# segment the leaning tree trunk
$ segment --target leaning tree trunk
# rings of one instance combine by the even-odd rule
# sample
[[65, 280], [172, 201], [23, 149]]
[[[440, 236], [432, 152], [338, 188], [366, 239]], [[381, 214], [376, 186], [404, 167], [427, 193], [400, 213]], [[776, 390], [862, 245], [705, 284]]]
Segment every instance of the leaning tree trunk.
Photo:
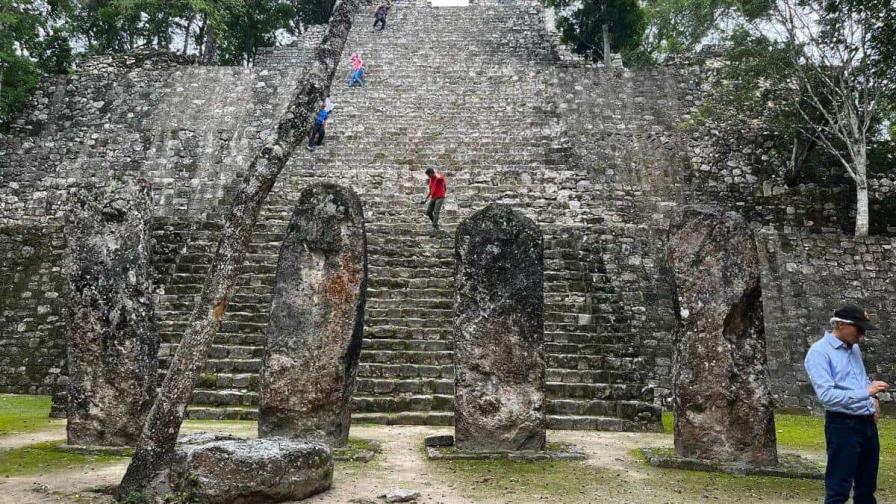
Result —
[[297, 145], [310, 130], [312, 114], [327, 95], [360, 0], [340, 0], [334, 7], [326, 34], [315, 51], [314, 57], [303, 73], [291, 102], [279, 122], [276, 131], [252, 161], [224, 224], [216, 253], [200, 298], [196, 305], [188, 328], [182, 339], [154, 404], [144, 425], [134, 456], [116, 494], [120, 499], [145, 489], [152, 479], [163, 473], [173, 451], [180, 428], [197, 379], [206, 362], [208, 352], [234, 290], [237, 271], [242, 262], [261, 208], [274, 183]]

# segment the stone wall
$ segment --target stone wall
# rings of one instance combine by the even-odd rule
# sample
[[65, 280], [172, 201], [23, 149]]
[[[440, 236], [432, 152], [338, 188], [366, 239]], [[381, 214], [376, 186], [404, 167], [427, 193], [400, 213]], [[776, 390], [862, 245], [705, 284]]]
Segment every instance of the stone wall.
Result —
[[[364, 94], [333, 86], [337, 109], [325, 146], [313, 155], [296, 153], [262, 213], [238, 289], [193, 400], [230, 409], [196, 408], [190, 414], [235, 417], [252, 414], [277, 253], [297, 193], [314, 181], [351, 182], [362, 197], [369, 226], [370, 294], [355, 405], [362, 420], [449, 423], [453, 392], [450, 279], [452, 240], [427, 238], [420, 206], [423, 168], [432, 163], [449, 174], [449, 195], [442, 219], [447, 229], [491, 201], [513, 205], [538, 223], [545, 233], [545, 332], [548, 423], [555, 428], [632, 427], [606, 418], [629, 419], [669, 395], [673, 304], [661, 251], [671, 209], [680, 203], [714, 202], [742, 212], [752, 221], [762, 257], [769, 361], [780, 406], [802, 406], [812, 403], [801, 367], [802, 356], [840, 300], [864, 300], [884, 330], [867, 344], [869, 372], [885, 380], [893, 362], [886, 352], [894, 304], [895, 175], [872, 179], [872, 237], [860, 241], [849, 236], [853, 192], [842, 176], [788, 188], [775, 176], [776, 157], [760, 137], [736, 142], [717, 129], [686, 127], [700, 101], [704, 71], [698, 67], [672, 66], [640, 71], [584, 65], [560, 56], [537, 5], [511, 5], [442, 9], [401, 3], [390, 16], [390, 29], [382, 34], [356, 30], [349, 45], [366, 56], [370, 89]], [[278, 115], [319, 32], [314, 31], [294, 47], [262, 51], [255, 68], [202, 67], [175, 56], [146, 53], [89, 60], [75, 76], [46, 78], [11, 135], [0, 139], [0, 333], [0, 391], [47, 393], [64, 379], [59, 302], [60, 215], [69, 185], [77, 181], [141, 176], [150, 180], [156, 205], [153, 239], [157, 313], [162, 341], [160, 369], [173, 354], [201, 284], [234, 183]]]
[[558, 103], [574, 166], [593, 175], [596, 192], [601, 191], [613, 242], [625, 235], [621, 257], [603, 259], [628, 274], [628, 280], [618, 284], [635, 285], [632, 300], [647, 310], [643, 325], [656, 366], [653, 378], [660, 402], [668, 396], [671, 359], [670, 335], [673, 322], [671, 293], [666, 283], [659, 237], [665, 233], [671, 208], [684, 203], [713, 203], [742, 213], [751, 221], [763, 258], [763, 279], [769, 360], [773, 387], [780, 407], [810, 407], [816, 403], [801, 364], [808, 348], [822, 333], [834, 308], [849, 300], [867, 306], [883, 330], [868, 337], [864, 350], [870, 375], [891, 381], [893, 367], [884, 342], [892, 342], [894, 251], [896, 228], [896, 202], [893, 197], [894, 174], [881, 165], [869, 178], [872, 237], [857, 239], [853, 235], [855, 212], [854, 186], [838, 166], [813, 166], [816, 178], [789, 188], [777, 173], [783, 161], [768, 139], [747, 131], [740, 134], [692, 123], [708, 73], [699, 67], [668, 66], [649, 70], [609, 70], [580, 67], [565, 68], [558, 73]]
[[158, 297], [163, 299], [175, 266], [205, 213], [217, 211], [258, 140], [285, 105], [285, 98], [298, 68], [256, 71], [240, 68], [194, 66], [189, 60], [166, 54], [140, 53], [134, 55], [101, 57], [88, 60], [75, 76], [45, 78], [10, 135], [0, 138], [0, 259], [0, 377], [2, 391], [20, 393], [48, 393], [63, 382], [60, 374], [64, 368], [64, 345], [62, 339], [60, 260], [64, 243], [61, 233], [61, 218], [69, 187], [82, 180], [100, 184], [106, 179], [149, 178], [155, 204], [154, 242]]

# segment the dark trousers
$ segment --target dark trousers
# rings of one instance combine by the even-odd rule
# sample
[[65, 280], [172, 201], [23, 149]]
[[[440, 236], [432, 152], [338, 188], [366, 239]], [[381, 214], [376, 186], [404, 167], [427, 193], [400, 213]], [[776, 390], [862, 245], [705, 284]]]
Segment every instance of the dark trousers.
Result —
[[308, 142], [309, 147], [315, 146], [315, 140], [317, 146], [321, 145], [324, 139], [325, 131], [324, 124], [320, 123], [315, 123], [310, 134]]
[[375, 30], [378, 24], [381, 24], [381, 30], [384, 30], [386, 26], [386, 18], [387, 17], [384, 16], [380, 17], [376, 17], [375, 21], [373, 25], [373, 29]]
[[441, 209], [444, 203], [444, 199], [442, 198], [430, 200], [426, 213], [426, 214], [430, 219], [432, 223], [434, 229], [438, 229], [438, 223]]
[[848, 500], [854, 487], [853, 504], [876, 504], [874, 493], [876, 489], [880, 450], [877, 427], [872, 416], [857, 416], [831, 412], [826, 412], [825, 435], [828, 459], [825, 477], [825, 504], [841, 504]]

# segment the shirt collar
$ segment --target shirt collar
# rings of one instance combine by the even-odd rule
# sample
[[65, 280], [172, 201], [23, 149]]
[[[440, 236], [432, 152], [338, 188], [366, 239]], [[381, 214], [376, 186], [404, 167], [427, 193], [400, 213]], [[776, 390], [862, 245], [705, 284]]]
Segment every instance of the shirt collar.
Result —
[[848, 350], [852, 350], [852, 345], [848, 345], [833, 335], [832, 331], [826, 329], [825, 333], [824, 338], [826, 342], [836, 349], [839, 348], [844, 348]]

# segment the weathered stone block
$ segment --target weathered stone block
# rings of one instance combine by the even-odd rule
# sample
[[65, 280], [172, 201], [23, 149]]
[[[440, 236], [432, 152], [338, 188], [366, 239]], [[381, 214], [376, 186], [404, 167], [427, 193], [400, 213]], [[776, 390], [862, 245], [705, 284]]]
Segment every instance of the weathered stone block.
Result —
[[677, 297], [678, 326], [674, 336], [675, 353], [674, 373], [675, 450], [680, 457], [764, 466], [777, 464], [777, 456], [772, 399], [768, 384], [759, 258], [751, 232], [745, 220], [738, 214], [709, 207], [687, 206], [672, 219], [667, 255]]
[[279, 436], [319, 440], [341, 448], [347, 442], [350, 424], [350, 402], [354, 387], [362, 341], [367, 268], [364, 220], [360, 199], [352, 190], [332, 184], [316, 184], [302, 191], [281, 248], [260, 380], [259, 437]]
[[455, 435], [457, 448], [467, 450], [543, 450], [545, 445], [544, 382], [545, 365], [543, 354], [544, 327], [543, 312], [543, 235], [533, 221], [506, 206], [490, 205], [461, 223], [456, 232], [455, 307]]
[[149, 185], [142, 181], [126, 183], [108, 183], [103, 188], [72, 191], [72, 203], [66, 216], [65, 233], [67, 244], [65, 263], [67, 290], [65, 298], [66, 339], [68, 350], [68, 445], [132, 445], [139, 435], [143, 419], [154, 399], [159, 338], [154, 321], [150, 264], [152, 204]]
[[333, 461], [331, 449], [323, 443], [301, 442], [280, 438], [242, 440], [238, 439], [216, 439], [211, 435], [184, 439], [175, 451], [169, 473], [157, 479], [148, 493], [154, 498], [171, 493], [191, 497], [197, 502], [212, 504], [252, 504], [300, 500], [331, 488], [333, 475]]

